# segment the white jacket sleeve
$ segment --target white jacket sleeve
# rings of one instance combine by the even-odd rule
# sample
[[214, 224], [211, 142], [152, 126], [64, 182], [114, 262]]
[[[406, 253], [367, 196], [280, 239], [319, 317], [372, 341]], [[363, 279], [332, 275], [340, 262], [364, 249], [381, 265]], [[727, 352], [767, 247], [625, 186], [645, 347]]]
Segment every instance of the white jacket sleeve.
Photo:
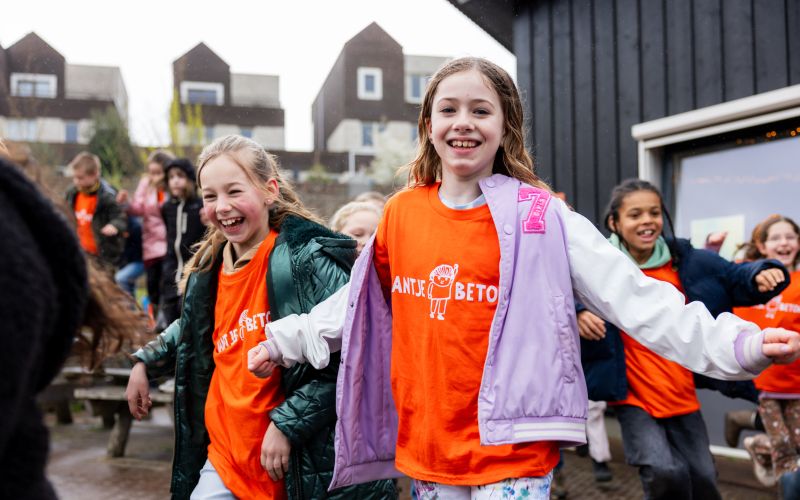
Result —
[[757, 325], [743, 320], [729, 313], [723, 313], [715, 319], [701, 302], [685, 303], [685, 297], [670, 284], [647, 277], [629, 258], [612, 246], [592, 224], [582, 216], [569, 210], [563, 203], [556, 203], [564, 219], [573, 288], [580, 301], [589, 309], [610, 322], [659, 355], [676, 362], [692, 371], [721, 379], [751, 379], [772, 362], [762, 353], [763, 333]]
[[331, 353], [341, 349], [341, 338], [346, 314], [350, 283], [348, 282], [332, 295], [312, 308], [308, 314], [290, 315], [268, 324], [266, 330], [267, 340], [261, 343], [268, 349], [272, 361], [287, 367], [297, 363], [309, 363], [318, 370], [328, 365]]

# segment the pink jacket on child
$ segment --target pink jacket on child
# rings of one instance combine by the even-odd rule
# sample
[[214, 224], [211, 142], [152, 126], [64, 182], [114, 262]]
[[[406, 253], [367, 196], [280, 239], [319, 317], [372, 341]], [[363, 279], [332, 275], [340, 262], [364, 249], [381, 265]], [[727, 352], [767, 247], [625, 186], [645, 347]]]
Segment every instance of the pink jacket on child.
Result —
[[163, 200], [159, 202], [157, 189], [150, 185], [149, 178], [145, 176], [140, 181], [127, 209], [128, 214], [142, 217], [142, 241], [143, 259], [146, 261], [165, 257], [167, 251], [167, 242], [166, 227], [161, 214], [161, 207]]

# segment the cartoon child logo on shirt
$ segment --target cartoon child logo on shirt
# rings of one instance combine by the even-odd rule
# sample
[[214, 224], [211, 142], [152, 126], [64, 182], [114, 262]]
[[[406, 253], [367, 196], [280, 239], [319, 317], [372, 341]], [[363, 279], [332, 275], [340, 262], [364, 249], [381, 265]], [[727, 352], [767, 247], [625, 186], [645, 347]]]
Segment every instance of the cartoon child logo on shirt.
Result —
[[452, 298], [452, 289], [458, 269], [458, 263], [453, 266], [443, 264], [436, 267], [430, 274], [430, 278], [427, 295], [431, 301], [430, 312], [430, 318], [433, 319], [435, 315], [438, 320], [445, 320], [444, 316], [448, 300]]

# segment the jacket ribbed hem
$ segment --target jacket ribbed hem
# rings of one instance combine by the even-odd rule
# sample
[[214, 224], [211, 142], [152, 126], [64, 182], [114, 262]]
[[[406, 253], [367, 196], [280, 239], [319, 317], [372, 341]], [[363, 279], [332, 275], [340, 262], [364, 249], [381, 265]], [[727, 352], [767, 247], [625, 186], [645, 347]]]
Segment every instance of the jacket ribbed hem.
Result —
[[335, 467], [333, 476], [329, 491], [354, 484], [354, 477], [360, 483], [384, 479], [398, 478], [404, 476], [396, 469], [394, 459], [379, 461], [352, 465], [342, 469], [337, 466]]
[[586, 443], [586, 420], [582, 418], [558, 417], [541, 417], [533, 418], [509, 420], [489, 420], [481, 429], [481, 444], [486, 445], [492, 445], [511, 444], [538, 441], [550, 441], [557, 442], [561, 448], [577, 446]]

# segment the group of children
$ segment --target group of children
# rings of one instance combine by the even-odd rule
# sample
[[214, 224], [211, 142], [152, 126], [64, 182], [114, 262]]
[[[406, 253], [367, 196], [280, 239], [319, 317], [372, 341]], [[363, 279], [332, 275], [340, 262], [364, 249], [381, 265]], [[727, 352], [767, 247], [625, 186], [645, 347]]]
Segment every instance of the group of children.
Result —
[[146, 273], [147, 292], [152, 314], [160, 328], [164, 328], [180, 316], [180, 299], [177, 286], [184, 264], [192, 254], [192, 246], [201, 239], [205, 231], [201, 210], [202, 204], [195, 187], [195, 169], [190, 160], [183, 158], [176, 158], [164, 151], [155, 151], [148, 157], [146, 169], [132, 197], [124, 190], [117, 191], [101, 178], [100, 161], [97, 156], [86, 152], [79, 153], [68, 166], [73, 178], [73, 185], [65, 197], [74, 214], [77, 232], [84, 251], [110, 271], [114, 271], [116, 282], [133, 296], [135, 292], [135, 280]]
[[[365, 203], [342, 207], [329, 231], [306, 209], [277, 169], [276, 160], [251, 140], [237, 136], [222, 137], [205, 148], [198, 159], [197, 183], [211, 228], [184, 270], [182, 315], [136, 354], [126, 396], [135, 418], [150, 412], [149, 379], [174, 370], [176, 445], [171, 490], [174, 498], [397, 498], [394, 477], [410, 475], [419, 499], [548, 498], [560, 448], [584, 444], [588, 399], [612, 401], [622, 424], [626, 458], [639, 467], [646, 497], [718, 498], [713, 464], [694, 388], [693, 371], [724, 381], [752, 378], [773, 363], [791, 363], [798, 355], [800, 335], [772, 323], [758, 327], [729, 313], [733, 306], [751, 306], [772, 299], [790, 283], [783, 259], [732, 264], [662, 232], [666, 213], [658, 190], [642, 181], [624, 183], [614, 191], [606, 223], [613, 236], [608, 242], [590, 222], [570, 209], [536, 176], [524, 143], [522, 106], [516, 87], [506, 71], [483, 59], [463, 58], [449, 62], [429, 80], [418, 122], [419, 149], [408, 169], [408, 187], [392, 196], [381, 211]], [[787, 256], [783, 245], [774, 256]]]

